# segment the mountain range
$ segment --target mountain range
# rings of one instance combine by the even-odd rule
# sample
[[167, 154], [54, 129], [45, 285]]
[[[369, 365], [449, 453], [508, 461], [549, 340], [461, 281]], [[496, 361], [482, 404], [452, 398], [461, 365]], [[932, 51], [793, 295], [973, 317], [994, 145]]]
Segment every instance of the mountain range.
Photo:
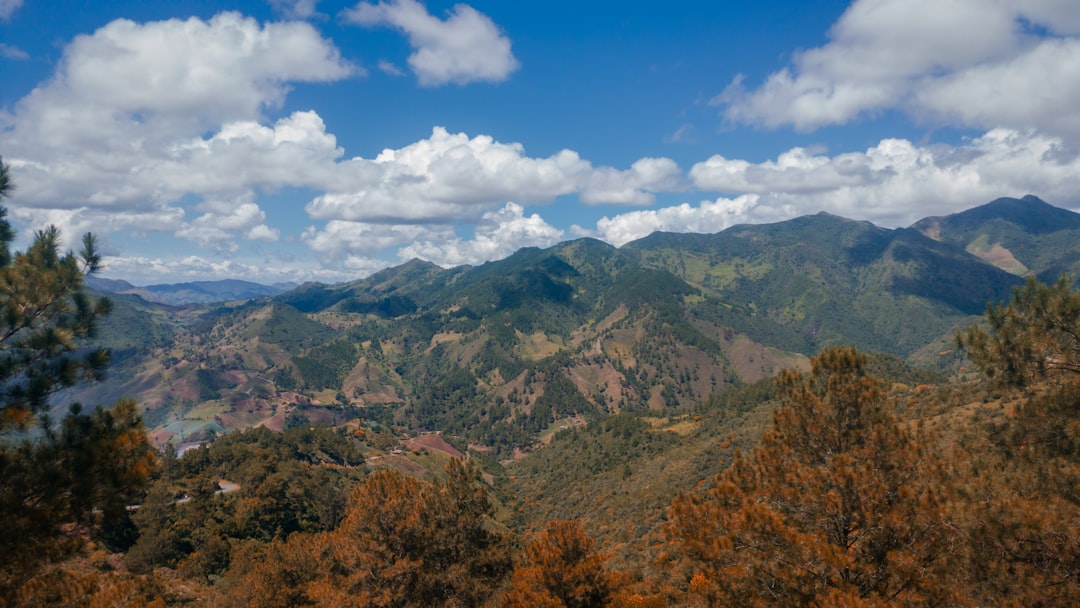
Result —
[[297, 286], [294, 284], [277, 284], [270, 286], [234, 279], [211, 281], [201, 281], [173, 284], [158, 284], [140, 287], [122, 280], [108, 279], [92, 275], [87, 278], [87, 286], [94, 291], [138, 296], [149, 302], [171, 305], [179, 305], [195, 303], [207, 304], [278, 295]]
[[[165, 289], [130, 290], [97, 283], [90, 287], [114, 292], [114, 313], [102, 329], [102, 339], [114, 352], [111, 378], [66, 397], [86, 403], [109, 403], [124, 395], [136, 398], [157, 441], [192, 441], [230, 430], [260, 425], [280, 429], [303, 424], [355, 422], [395, 432], [439, 431], [502, 459], [547, 439], [558, 430], [614, 411], [676, 413], [734, 387], [768, 377], [785, 367], [799, 367], [825, 345], [850, 344], [944, 372], [956, 371], [963, 363], [952, 344], [955, 331], [978, 321], [988, 302], [1003, 300], [1029, 275], [1046, 280], [1080, 270], [1080, 215], [1031, 197], [1003, 198], [958, 214], [921, 220], [908, 228], [888, 229], [823, 213], [774, 224], [736, 226], [716, 234], [657, 233], [619, 248], [589, 238], [566, 242], [547, 249], [525, 248], [504, 259], [477, 266], [445, 269], [417, 259], [354, 282], [335, 285], [308, 283], [287, 291], [257, 292], [244, 282], [196, 283]], [[168, 293], [174, 304], [202, 292], [227, 303], [165, 306], [145, 294]]]

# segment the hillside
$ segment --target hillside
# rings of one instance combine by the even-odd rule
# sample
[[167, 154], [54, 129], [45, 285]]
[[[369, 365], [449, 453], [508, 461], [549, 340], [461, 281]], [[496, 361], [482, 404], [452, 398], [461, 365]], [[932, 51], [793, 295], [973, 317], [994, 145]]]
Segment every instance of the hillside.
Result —
[[825, 214], [769, 225], [737, 226], [716, 235], [655, 234], [625, 247], [639, 256], [642, 264], [664, 268], [714, 297], [713, 318], [764, 344], [806, 354], [828, 344], [849, 343], [906, 357], [953, 330], [957, 317], [981, 314], [987, 301], [1005, 298], [1017, 280], [950, 245], [935, 242], [912, 230], [890, 230]]
[[[850, 597], [906, 597], [917, 606], [931, 593], [944, 605], [998, 605], [1003, 598], [1022, 597], [1024, 605], [1058, 605], [1075, 595], [1076, 445], [1069, 437], [1080, 389], [1075, 372], [1075, 318], [1060, 326], [1045, 324], [1077, 309], [1067, 283], [1016, 289], [1009, 314], [990, 317], [991, 335], [972, 329], [962, 337], [971, 361], [941, 350], [936, 370], [916, 367], [935, 342], [954, 339], [951, 328], [977, 322], [976, 299], [1004, 293], [1020, 279], [960, 249], [911, 229], [888, 230], [826, 214], [765, 226], [740, 226], [715, 235], [656, 234], [620, 249], [587, 239], [517, 253], [480, 267], [445, 270], [416, 261], [343, 286], [307, 285], [280, 297], [212, 306], [164, 307], [131, 295], [116, 298], [116, 322], [105, 328], [105, 341], [123, 354], [110, 381], [71, 397], [99, 403], [137, 392], [152, 442], [167, 445], [160, 465], [146, 460], [130, 476], [145, 489], [108, 512], [125, 526], [106, 525], [105, 510], [74, 529], [49, 576], [80, 583], [98, 598], [162, 598], [166, 605], [303, 605], [311, 600], [348, 604], [358, 588], [424, 605], [477, 593], [513, 603], [535, 574], [586, 571], [620, 605], [717, 605], [716, 598], [772, 597], [766, 581], [781, 580], [797, 600], [821, 585], [782, 564], [800, 558], [841, 587], [852, 566], [883, 584], [851, 586]], [[64, 467], [85, 448], [74, 425], [22, 454]], [[21, 586], [30, 604], [77, 593], [77, 587]], [[79, 423], [91, 436], [113, 427], [109, 411]], [[830, 346], [844, 340], [882, 345], [874, 355]], [[384, 567], [401, 579], [371, 577], [367, 571]], [[138, 425], [132, 400], [119, 413]], [[133, 456], [149, 449], [140, 428]], [[457, 567], [449, 588], [438, 573]]]
[[1075, 277], [1080, 276], [1080, 214], [1055, 207], [1032, 195], [1027, 195], [1020, 199], [1000, 198], [978, 207], [951, 216], [926, 218], [911, 227], [934, 239], [961, 247], [989, 263], [1019, 276], [1032, 275], [1044, 282], [1054, 282], [1063, 272]]
[[503, 260], [447, 270], [417, 259], [351, 283], [335, 285], [306, 284], [279, 296], [219, 306], [168, 308], [116, 299], [124, 327], [145, 327], [134, 332], [105, 328], [118, 347], [133, 336], [146, 336], [142, 350], [128, 348], [108, 382], [70, 397], [87, 402], [106, 402], [124, 394], [137, 398], [159, 439], [190, 440], [230, 430], [262, 425], [278, 429], [305, 422], [340, 422], [359, 417], [401, 432], [440, 431], [503, 458], [546, 439], [568, 420], [588, 420], [614, 412], [655, 412], [658, 417], [685, 410], [728, 388], [770, 377], [780, 368], [804, 365], [807, 357], [832, 344], [848, 344], [901, 357], [919, 365], [944, 368], [957, 365], [951, 334], [980, 315], [986, 302], [1004, 299], [1020, 279], [945, 240], [935, 240], [914, 229], [890, 230], [824, 213], [769, 225], [737, 226], [717, 234], [655, 234], [618, 249], [591, 238], [565, 242], [548, 249], [525, 248]]

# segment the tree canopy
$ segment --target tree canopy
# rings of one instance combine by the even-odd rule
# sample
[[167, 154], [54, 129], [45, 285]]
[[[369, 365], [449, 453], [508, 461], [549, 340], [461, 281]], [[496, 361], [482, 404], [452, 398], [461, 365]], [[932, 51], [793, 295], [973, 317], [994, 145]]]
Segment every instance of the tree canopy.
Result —
[[[0, 445], [0, 508], [6, 527], [0, 542], [0, 597], [25, 605], [68, 602], [84, 593], [78, 581], [45, 568], [51, 563], [73, 554], [91, 537], [115, 550], [129, 547], [136, 534], [127, 506], [136, 504], [157, 463], [156, 452], [149, 446], [135, 402], [124, 399], [109, 410], [98, 408], [86, 414], [77, 403], [57, 425], [48, 417], [49, 397], [58, 390], [81, 381], [100, 377], [108, 363], [108, 351], [90, 346], [85, 340], [94, 336], [96, 320], [110, 310], [109, 300], [92, 298], [83, 291], [84, 276], [101, 268], [93, 235], [84, 236], [81, 254], [61, 253], [61, 232], [54, 226], [36, 232], [25, 252], [10, 252], [16, 234], [6, 219], [6, 208], [0, 205], [0, 432], [27, 429], [40, 413], [41, 426], [28, 436], [15, 437]], [[6, 200], [14, 190], [8, 167], [0, 158], [0, 201]]]
[[972, 361], [984, 371], [990, 379], [1000, 383], [1021, 386], [1050, 373], [1065, 372], [1080, 375], [1080, 294], [1072, 291], [1072, 280], [1063, 274], [1055, 284], [1046, 285], [1030, 277], [1023, 286], [1015, 288], [1011, 302], [988, 305], [986, 317], [988, 328], [973, 326], [957, 336], [958, 345], [965, 350]]
[[[16, 235], [6, 218], [7, 209], [0, 204], [0, 429], [24, 426], [32, 420], [32, 414], [45, 408], [51, 394], [80, 380], [100, 377], [108, 363], [108, 352], [103, 349], [88, 349], [79, 341], [94, 336], [96, 320], [111, 309], [108, 299], [93, 299], [83, 292], [84, 275], [100, 270], [100, 259], [93, 234], [86, 234], [82, 240], [83, 247], [78, 255], [70, 251], [61, 254], [61, 233], [54, 225], [36, 232], [26, 251], [12, 254], [9, 248]], [[0, 202], [9, 197], [14, 188], [7, 165], [0, 158]]]
[[956, 589], [945, 582], [949, 532], [941, 525], [943, 504], [936, 483], [935, 464], [913, 432], [898, 423], [887, 407], [880, 382], [865, 373], [866, 356], [850, 348], [829, 348], [814, 358], [809, 376], [786, 370], [780, 377], [784, 406], [776, 413], [772, 426], [750, 454], [737, 456], [731, 467], [714, 478], [712, 487], [703, 494], [685, 494], [675, 501], [671, 509], [669, 531], [697, 568], [689, 583], [691, 592], [712, 605], [774, 606], [829, 605], [868, 605], [885, 602], [913, 605], [956, 602]]

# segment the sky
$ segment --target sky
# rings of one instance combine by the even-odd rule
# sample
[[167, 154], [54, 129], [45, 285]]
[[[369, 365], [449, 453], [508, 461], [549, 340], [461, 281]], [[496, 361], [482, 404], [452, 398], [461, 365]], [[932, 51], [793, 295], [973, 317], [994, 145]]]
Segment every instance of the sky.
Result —
[[822, 211], [891, 228], [968, 209], [1000, 197], [1034, 194], [1059, 207], [1080, 210], [1080, 0], [793, 0], [640, 2], [475, 0], [461, 3], [413, 0], [88, 1], [0, 0], [0, 153], [17, 187], [4, 203], [23, 247], [35, 230], [55, 224], [74, 246], [87, 230], [96, 234], [104, 254], [104, 277], [149, 284], [232, 278], [264, 283], [355, 280], [416, 257], [447, 267], [501, 259], [523, 246], [547, 247], [565, 240], [591, 236], [619, 246], [657, 231], [714, 233], [736, 224], [773, 222]]

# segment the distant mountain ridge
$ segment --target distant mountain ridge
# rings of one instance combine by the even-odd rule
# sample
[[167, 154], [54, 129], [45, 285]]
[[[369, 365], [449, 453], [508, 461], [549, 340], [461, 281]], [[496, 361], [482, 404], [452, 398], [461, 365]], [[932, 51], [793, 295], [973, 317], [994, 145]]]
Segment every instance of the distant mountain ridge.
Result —
[[[586, 237], [544, 249], [524, 248], [501, 260], [447, 269], [417, 259], [347, 284], [308, 283], [281, 294], [239, 301], [244, 282], [213, 282], [211, 292], [238, 301], [171, 309], [117, 298], [119, 324], [102, 332], [124, 355], [111, 380], [77, 397], [84, 402], [106, 402], [132, 395], [145, 409], [148, 422], [162, 433], [185, 436], [263, 425], [274, 428], [353, 416], [411, 431], [439, 431], [500, 453], [532, 444], [563, 420], [623, 411], [663, 411], [688, 407], [728, 388], [770, 376], [782, 368], [801, 365], [826, 345], [847, 344], [895, 355], [914, 364], [944, 369], [961, 366], [951, 338], [956, 330], [978, 320], [989, 301], [1005, 300], [1024, 274], [991, 262], [980, 243], [1006, 250], [1026, 268], [1073, 267], [1080, 262], [1075, 242], [1064, 248], [1075, 215], [1032, 198], [1000, 200], [962, 214], [924, 220], [910, 228], [888, 229], [823, 213], [768, 225], [739, 225], [715, 234], [656, 233], [620, 248]], [[211, 288], [189, 283], [174, 293]]]
[[269, 286], [247, 281], [231, 279], [212, 281], [200, 281], [172, 284], [161, 284], [139, 287], [122, 280], [112, 280], [90, 275], [86, 281], [89, 288], [104, 292], [137, 295], [150, 302], [171, 305], [179, 305], [196, 303], [205, 304], [279, 295], [296, 286], [292, 284], [279, 284]]

